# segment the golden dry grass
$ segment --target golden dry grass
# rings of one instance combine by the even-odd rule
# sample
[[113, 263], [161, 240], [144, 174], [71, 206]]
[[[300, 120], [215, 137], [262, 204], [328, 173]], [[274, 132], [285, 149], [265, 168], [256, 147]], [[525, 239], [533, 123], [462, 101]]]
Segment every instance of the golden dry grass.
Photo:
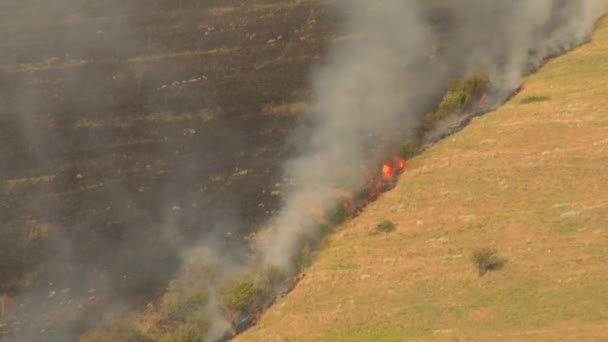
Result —
[[[603, 19], [594, 35], [593, 42], [549, 63], [526, 81], [525, 90], [500, 109], [475, 120], [465, 130], [441, 142], [409, 163], [409, 171], [403, 175], [397, 187], [368, 208], [362, 216], [347, 223], [335, 234], [295, 291], [272, 307], [257, 326], [239, 337], [238, 341], [379, 341], [426, 340], [608, 340], [608, 280], [606, 262], [608, 255], [608, 87], [608, 20]], [[469, 256], [476, 247], [495, 247], [508, 261], [505, 267], [480, 277]], [[377, 223], [388, 219], [399, 225], [394, 233], [370, 235]], [[522, 101], [531, 97], [546, 97], [541, 101]]]

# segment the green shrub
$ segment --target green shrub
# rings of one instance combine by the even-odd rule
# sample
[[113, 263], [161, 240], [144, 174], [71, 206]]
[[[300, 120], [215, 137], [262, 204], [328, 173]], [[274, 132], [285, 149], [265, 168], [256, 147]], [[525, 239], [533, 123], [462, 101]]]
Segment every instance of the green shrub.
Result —
[[389, 220], [384, 220], [377, 225], [376, 229], [378, 232], [382, 232], [386, 233], [393, 232], [396, 228], [396, 224]]
[[116, 341], [125, 342], [155, 342], [152, 338], [142, 333], [134, 322], [127, 320], [115, 321], [108, 329], [101, 331], [96, 331], [88, 333], [80, 337], [79, 341], [82, 342], [118, 342]]
[[549, 101], [550, 99], [549, 97], [545, 96], [533, 96], [531, 97], [527, 97], [521, 100], [520, 103], [521, 104], [527, 104], [541, 102]]
[[490, 87], [490, 80], [486, 75], [476, 74], [461, 80], [455, 80], [450, 83], [447, 91], [439, 106], [439, 112], [460, 112], [470, 107], [475, 99], [483, 94]]
[[234, 283], [223, 292], [222, 299], [222, 303], [225, 308], [232, 312], [239, 312], [247, 310], [261, 294], [261, 290], [250, 276]]
[[506, 259], [499, 256], [495, 248], [485, 247], [474, 249], [472, 253], [472, 259], [478, 269], [480, 277], [489, 271], [493, 270], [497, 270], [503, 267], [506, 263]]
[[453, 80], [449, 85], [447, 90], [438, 107], [437, 111], [425, 114], [421, 121], [421, 127], [427, 130], [432, 128], [439, 122], [454, 113], [461, 113], [471, 109], [475, 100], [482, 96], [490, 86], [490, 80], [486, 75], [480, 74], [476, 74], [460, 80]]

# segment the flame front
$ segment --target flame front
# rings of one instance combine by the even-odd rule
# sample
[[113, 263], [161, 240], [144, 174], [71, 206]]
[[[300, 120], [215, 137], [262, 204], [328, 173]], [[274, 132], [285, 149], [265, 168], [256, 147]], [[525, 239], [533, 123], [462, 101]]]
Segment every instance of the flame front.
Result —
[[385, 163], [382, 167], [382, 175], [384, 180], [386, 181], [390, 180], [393, 176], [393, 168], [387, 163]]

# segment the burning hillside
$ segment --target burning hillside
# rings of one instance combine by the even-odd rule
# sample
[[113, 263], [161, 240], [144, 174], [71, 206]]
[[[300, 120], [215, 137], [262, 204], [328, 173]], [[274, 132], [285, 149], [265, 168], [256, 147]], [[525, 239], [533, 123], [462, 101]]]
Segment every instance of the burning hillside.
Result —
[[[97, 327], [103, 315], [149, 302], [159, 326], [139, 333], [159, 339], [197, 321], [197, 332], [210, 340], [241, 331], [254, 323], [280, 293], [291, 291], [298, 281], [265, 280], [267, 270], [277, 268], [284, 279], [299, 272], [321, 239], [339, 221], [320, 215], [326, 202], [341, 209], [338, 216], [357, 217], [366, 205], [394, 186], [410, 155], [394, 153], [396, 146], [409, 141], [415, 154], [436, 140], [466, 125], [473, 116], [499, 106], [519, 87], [522, 76], [539, 67], [545, 60], [582, 43], [607, 2], [599, 0], [552, 1], [422, 0], [348, 1], [285, 0], [237, 2], [160, 1], [157, 7], [146, 1], [126, 5], [115, 1], [99, 3], [53, 0], [48, 8], [32, 4], [9, 6], [6, 22], [14, 25], [23, 16], [29, 25], [4, 30], [11, 52], [2, 51], [0, 82], [5, 119], [0, 127], [7, 138], [3, 155], [14, 163], [3, 168], [5, 196], [0, 208], [10, 227], [0, 241], [0, 250], [12, 266], [0, 275], [10, 296], [19, 295], [17, 340], [34, 340], [41, 334], [60, 340], [71, 340], [84, 330]], [[198, 247], [210, 251], [202, 265], [214, 259], [213, 271], [185, 262]], [[310, 103], [303, 113], [281, 112], [291, 100]], [[259, 227], [268, 227], [269, 238], [263, 241], [248, 238]], [[155, 299], [173, 275], [177, 277], [159, 303]], [[21, 226], [28, 229], [19, 238], [12, 238]], [[206, 277], [186, 276], [194, 268]], [[325, 38], [335, 29], [334, 39]]]

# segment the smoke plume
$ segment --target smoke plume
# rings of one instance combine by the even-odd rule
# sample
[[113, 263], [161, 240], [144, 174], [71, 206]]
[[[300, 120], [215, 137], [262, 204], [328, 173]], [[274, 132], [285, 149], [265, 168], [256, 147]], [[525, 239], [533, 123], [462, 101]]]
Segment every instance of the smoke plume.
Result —
[[494, 107], [503, 102], [520, 83], [523, 77], [539, 67], [547, 60], [584, 42], [598, 17], [607, 10], [608, 1], [592, 0], [562, 1], [558, 0], [516, 1], [461, 0], [457, 1], [399, 0], [374, 1], [333, 1], [334, 9], [347, 18], [340, 34], [355, 38], [335, 44], [321, 65], [312, 74], [313, 99], [303, 121], [302, 133], [295, 142], [299, 154], [285, 164], [285, 176], [294, 186], [285, 198], [283, 210], [270, 222], [275, 234], [270, 244], [266, 242], [260, 247], [268, 263], [290, 268], [301, 238], [317, 235], [314, 207], [332, 198], [331, 189], [340, 188], [355, 192], [365, 181], [361, 166], [369, 166], [393, 145], [411, 135], [420, 116], [433, 108], [449, 80], [473, 73], [483, 73], [490, 76], [493, 86], [488, 102]]
[[[322, 12], [314, 0], [315, 9], [294, 10], [294, 22], [275, 14], [250, 17], [238, 11], [257, 1], [183, 0], [92, 1], [88, 0], [29, 0], [1, 6], [0, 36], [6, 43], [0, 49], [0, 132], [6, 143], [0, 152], [12, 163], [1, 163], [0, 170], [6, 196], [0, 199], [0, 214], [7, 228], [0, 232], [0, 257], [15, 264], [0, 271], [0, 295], [19, 287], [4, 285], [20, 271], [34, 269], [39, 281], [18, 297], [14, 340], [70, 341], [84, 331], [102, 325], [109, 314], [149, 300], [161, 296], [171, 275], [187, 278], [187, 284], [206, 287], [210, 299], [201, 310], [212, 320], [208, 340], [223, 337], [232, 322], [218, 308], [223, 284], [251, 271], [251, 253], [263, 261], [255, 270], [277, 266], [290, 273], [302, 241], [318, 236], [320, 208], [340, 194], [357, 192], [366, 182], [366, 173], [394, 150], [395, 145], [413, 135], [422, 115], [435, 109], [450, 81], [474, 73], [488, 74], [493, 84], [487, 98], [488, 110], [504, 102], [527, 74], [540, 67], [548, 59], [584, 43], [599, 16], [608, 10], [608, 0], [334, 0], [326, 3], [333, 14], [324, 20], [341, 19], [334, 43], [310, 74], [311, 102], [294, 133], [290, 131], [291, 119], [247, 116], [267, 104], [292, 101], [309, 71], [298, 64], [288, 69], [280, 61], [299, 59], [302, 50], [283, 51], [280, 43], [289, 40], [310, 49], [320, 47], [290, 32], [304, 32], [312, 37], [325, 34], [330, 23], [315, 31], [306, 13]], [[266, 222], [271, 236], [250, 249], [241, 239], [251, 227]], [[284, 190], [280, 211], [275, 213], [277, 198], [265, 184], [275, 185], [277, 164], [282, 164]], [[193, 278], [189, 262], [193, 257], [221, 273]], [[30, 231], [26, 257], [12, 241], [21, 241], [17, 231], [25, 226]], [[283, 150], [273, 145], [285, 138], [272, 132], [289, 131], [288, 148]], [[266, 5], [281, 2], [308, 7], [307, 1], [259, 0]], [[284, 164], [284, 151], [296, 151]], [[272, 26], [263, 20], [286, 21]]]

